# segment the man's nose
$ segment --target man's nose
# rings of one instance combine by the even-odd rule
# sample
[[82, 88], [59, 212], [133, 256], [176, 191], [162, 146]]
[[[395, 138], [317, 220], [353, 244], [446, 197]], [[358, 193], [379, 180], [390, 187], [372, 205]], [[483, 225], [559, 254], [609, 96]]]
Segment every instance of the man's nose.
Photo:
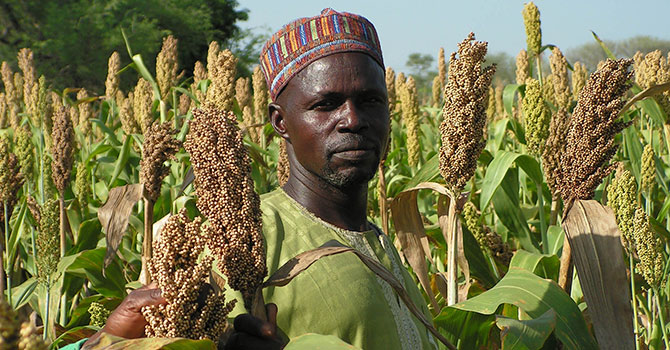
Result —
[[351, 100], [347, 100], [340, 109], [340, 118], [337, 127], [338, 131], [343, 132], [358, 132], [362, 129], [368, 127], [368, 121], [364, 113], [355, 102]]

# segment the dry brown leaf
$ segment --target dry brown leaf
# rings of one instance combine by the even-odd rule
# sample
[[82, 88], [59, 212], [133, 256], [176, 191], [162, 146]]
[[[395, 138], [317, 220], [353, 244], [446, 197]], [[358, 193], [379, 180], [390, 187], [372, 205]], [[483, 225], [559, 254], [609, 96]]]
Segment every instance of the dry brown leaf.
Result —
[[128, 227], [129, 219], [132, 209], [137, 202], [142, 198], [143, 188], [143, 184], [131, 184], [117, 187], [110, 190], [107, 201], [98, 211], [98, 217], [106, 236], [107, 248], [103, 266], [107, 267], [111, 262], [118, 249], [120, 242]]
[[629, 291], [619, 229], [612, 210], [593, 200], [576, 200], [566, 215], [563, 226], [568, 238], [581, 286], [593, 324], [597, 340], [601, 349], [634, 349], [634, 338], [632, 322], [633, 318], [630, 301], [631, 296]]
[[425, 182], [406, 190], [398, 194], [393, 200], [390, 205], [397, 239], [400, 244], [402, 253], [418, 278], [421, 285], [428, 296], [434, 312], [440, 312], [439, 307], [430, 286], [430, 280], [428, 274], [428, 268], [426, 262], [426, 256], [432, 261], [428, 239], [425, 233], [424, 225], [417, 204], [417, 194], [419, 189], [430, 189], [440, 193], [446, 192], [446, 188], [439, 184], [429, 182]]
[[291, 259], [278, 269], [267, 281], [263, 283], [263, 288], [270, 286], [283, 286], [287, 284], [294, 278], [310, 266], [321, 258], [332, 255], [348, 252], [352, 252], [374, 273], [388, 283], [404, 303], [412, 314], [438, 339], [446, 346], [450, 349], [456, 350], [456, 347], [452, 344], [437, 331], [432, 324], [412, 301], [409, 295], [402, 285], [384, 266], [360, 252], [352, 248], [347, 247], [336, 241], [332, 240], [323, 244], [321, 247], [304, 252]]

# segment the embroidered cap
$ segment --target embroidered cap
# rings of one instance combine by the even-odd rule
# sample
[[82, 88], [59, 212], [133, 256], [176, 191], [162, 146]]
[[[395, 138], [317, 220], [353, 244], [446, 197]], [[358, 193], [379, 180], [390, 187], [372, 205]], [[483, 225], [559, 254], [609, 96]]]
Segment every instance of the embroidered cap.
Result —
[[284, 26], [267, 41], [261, 50], [260, 63], [273, 102], [279, 93], [293, 76], [312, 62], [328, 55], [343, 52], [361, 52], [369, 55], [384, 69], [380, 43], [375, 29], [371, 22], [361, 16], [345, 12], [338, 12], [326, 7], [318, 16], [307, 18], [300, 18]]

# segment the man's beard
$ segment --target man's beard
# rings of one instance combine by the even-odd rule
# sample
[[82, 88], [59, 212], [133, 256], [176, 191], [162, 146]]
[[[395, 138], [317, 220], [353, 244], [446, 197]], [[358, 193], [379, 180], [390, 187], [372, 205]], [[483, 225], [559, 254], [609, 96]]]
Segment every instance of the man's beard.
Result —
[[[358, 171], [350, 172], [342, 171], [338, 172], [331, 168], [328, 163], [322, 168], [322, 178], [327, 184], [340, 189], [349, 189], [361, 186], [367, 187], [368, 182], [375, 176], [377, 166], [374, 167], [358, 168]], [[375, 164], [379, 164], [378, 160]]]

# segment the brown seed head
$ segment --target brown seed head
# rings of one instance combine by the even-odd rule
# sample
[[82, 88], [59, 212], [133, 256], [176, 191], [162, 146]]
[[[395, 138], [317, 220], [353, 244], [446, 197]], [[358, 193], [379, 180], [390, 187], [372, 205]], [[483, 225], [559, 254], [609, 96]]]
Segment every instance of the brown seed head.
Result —
[[268, 105], [269, 95], [265, 79], [261, 70], [260, 66], [255, 66], [252, 76], [253, 97], [254, 111], [254, 124], [264, 123], [267, 118], [268, 112]]
[[251, 106], [252, 98], [252, 92], [250, 84], [250, 78], [241, 77], [236, 80], [235, 86], [235, 95], [239, 108], [243, 111], [244, 107]]
[[68, 116], [67, 109], [64, 107], [54, 113], [54, 124], [52, 134], [53, 145], [52, 150], [53, 159], [52, 168], [52, 178], [59, 193], [63, 195], [66, 187], [69, 183], [73, 164], [74, 146], [74, 131], [71, 119]]
[[145, 133], [142, 154], [142, 159], [140, 163], [140, 180], [144, 185], [146, 195], [153, 203], [160, 196], [160, 192], [162, 181], [169, 173], [169, 166], [164, 165], [166, 161], [176, 159], [175, 155], [181, 147], [181, 142], [174, 138], [176, 131], [172, 128], [172, 124], [168, 122], [161, 124], [156, 120], [151, 127]]
[[395, 108], [396, 99], [395, 88], [395, 74], [394, 70], [390, 67], [386, 67], [385, 77], [385, 81], [387, 90], [388, 98], [389, 108], [391, 115]]
[[105, 95], [107, 99], [111, 99], [115, 97], [119, 88], [119, 78], [118, 74], [120, 70], [121, 65], [120, 60], [120, 56], [118, 52], [114, 51], [108, 60], [108, 71], [105, 84]]
[[526, 50], [521, 49], [519, 53], [516, 58], [516, 83], [520, 85], [525, 84], [526, 80], [530, 77], [529, 74], [529, 59]]
[[570, 115], [564, 109], [560, 109], [551, 116], [551, 120], [549, 128], [549, 133], [542, 156], [542, 166], [547, 182], [549, 188], [552, 194], [552, 199], [559, 199], [560, 195], [557, 188], [557, 181], [558, 169], [560, 166], [560, 158], [565, 150], [565, 141], [568, 129]]
[[157, 56], [156, 63], [156, 80], [159, 87], [161, 97], [163, 100], [167, 100], [171, 87], [175, 85], [177, 81], [178, 61], [177, 40], [173, 35], [169, 35], [163, 39], [162, 47]]
[[441, 86], [440, 91], [442, 91], [443, 90], [447, 80], [447, 66], [445, 56], [445, 52], [444, 48], [441, 47], [438, 54], [438, 75], [440, 82]]
[[4, 86], [5, 93], [7, 101], [7, 104], [12, 105], [18, 103], [16, 88], [14, 84], [14, 80], [13, 76], [14, 74], [11, 69], [11, 68], [7, 62], [3, 61], [0, 70], [2, 77], [2, 79]]
[[133, 114], [140, 129], [144, 134], [153, 122], [153, 117], [152, 108], [154, 99], [153, 98], [153, 90], [150, 83], [143, 78], [139, 78], [138, 82], [133, 93]]
[[628, 73], [628, 68], [631, 64], [632, 60], [607, 60], [600, 69], [593, 73], [581, 93], [576, 107], [571, 118], [566, 139], [566, 149], [561, 158], [557, 186], [565, 203], [569, 205], [574, 199], [591, 199], [597, 186], [601, 183], [602, 179], [612, 171], [615, 165], [609, 164], [610, 160], [617, 150], [617, 146], [614, 142], [614, 136], [630, 124], [619, 120], [619, 113], [623, 105], [622, 96], [631, 86], [628, 82], [632, 77], [632, 72]]
[[214, 108], [228, 111], [232, 109], [235, 93], [235, 82], [237, 58], [227, 49], [219, 52], [216, 60], [216, 64], [211, 68], [208, 62], [208, 72], [211, 83], [207, 89], [206, 98], [206, 104], [212, 108]]
[[191, 222], [186, 214], [186, 210], [182, 209], [179, 214], [170, 217], [160, 233], [161, 239], [155, 242], [153, 248], [154, 254], [148, 265], [149, 272], [162, 292], [161, 296], [166, 300], [166, 304], [142, 307], [142, 312], [148, 323], [144, 330], [148, 337], [181, 337], [193, 339], [203, 339], [218, 340], [225, 330], [227, 323], [226, 317], [234, 306], [235, 300], [225, 303], [225, 295], [217, 293], [207, 284], [213, 260], [213, 256], [205, 256], [198, 262], [208, 241], [201, 231], [201, 218], [197, 217]]
[[0, 92], [0, 128], [3, 129], [8, 127], [8, 123], [7, 100], [6, 95], [4, 92]]
[[196, 109], [184, 146], [189, 153], [195, 177], [196, 204], [201, 213], [208, 219], [207, 237], [210, 250], [217, 256], [219, 269], [227, 276], [229, 284], [233, 289], [241, 291], [247, 308], [251, 306], [251, 298], [267, 273], [261, 224], [260, 199], [254, 189], [248, 152], [244, 146], [242, 134], [235, 122], [236, 116], [231, 112], [224, 112], [216, 110], [202, 110]]
[[410, 166], [417, 166], [420, 158], [421, 147], [419, 141], [419, 107], [416, 84], [414, 78], [411, 76], [407, 79], [406, 83], [401, 86], [400, 91], [399, 98], [401, 102], [402, 121], [406, 129], [407, 141], [406, 145], [408, 154], [408, 162]]
[[121, 124], [123, 130], [126, 135], [142, 133], [139, 126], [138, 127], [137, 120], [134, 115], [134, 93], [130, 92], [127, 98], [124, 97], [122, 91], [117, 91], [116, 101], [119, 105], [119, 111], [118, 113]]
[[[93, 117], [93, 113], [92, 109], [91, 102], [82, 102], [78, 104], [79, 114], [79, 127], [81, 132], [85, 135], [89, 135], [91, 131], [91, 120]], [[77, 94], [77, 99], [80, 101], [89, 98], [89, 95], [86, 89], [82, 88]]]
[[17, 349], [18, 343], [20, 339], [20, 325], [17, 314], [5, 299], [4, 295], [0, 295], [0, 348], [10, 350]]
[[484, 129], [486, 122], [486, 108], [488, 91], [495, 71], [495, 66], [482, 67], [487, 50], [487, 42], [475, 42], [474, 34], [470, 33], [468, 37], [458, 45], [458, 53], [451, 53], [448, 81], [445, 90], [445, 104], [443, 110], [444, 119], [440, 126], [441, 139], [442, 143], [439, 151], [440, 172], [446, 182], [448, 188], [454, 193], [460, 192], [476, 170], [477, 159], [485, 145]]
[[551, 71], [554, 78], [552, 82], [553, 83], [554, 97], [558, 108], [563, 108], [568, 110], [572, 97], [568, 77], [567, 61], [558, 47], [554, 47], [550, 59]]
[[577, 101], [579, 97], [579, 94], [585, 85], [588, 78], [588, 72], [585, 66], [579, 62], [575, 62], [573, 69], [572, 78], [572, 85], [573, 97], [572, 95], [573, 100]]

